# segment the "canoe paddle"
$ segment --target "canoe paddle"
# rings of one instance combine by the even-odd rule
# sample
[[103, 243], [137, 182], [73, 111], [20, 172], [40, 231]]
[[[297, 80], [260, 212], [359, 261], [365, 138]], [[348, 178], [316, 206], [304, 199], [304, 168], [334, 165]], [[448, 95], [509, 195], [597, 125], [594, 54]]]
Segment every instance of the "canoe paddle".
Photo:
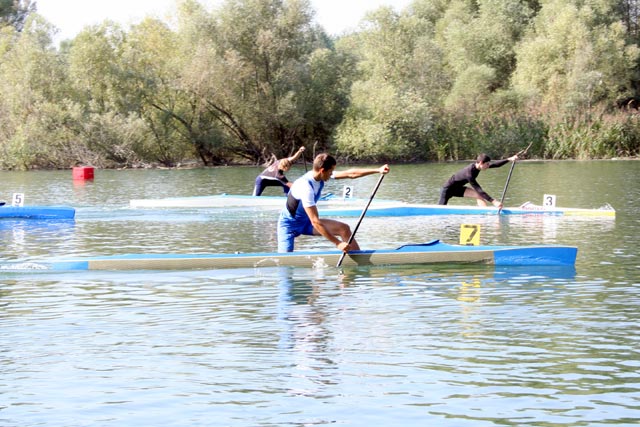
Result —
[[[503, 205], [507, 190], [512, 174], [515, 164], [517, 160], [514, 160], [510, 168], [505, 186], [502, 195], [500, 203]], [[531, 146], [533, 142], [532, 142], [526, 147], [527, 148], [515, 154], [518, 156], [526, 154], [526, 153]], [[503, 207], [499, 207], [498, 214], [500, 214]]]
[[[365, 207], [362, 212], [354, 229], [347, 243], [349, 245], [351, 244], [358, 229], [372, 201], [385, 175], [386, 174], [381, 174], [381, 175], [376, 185], [373, 190], [371, 195]], [[340, 267], [347, 252], [343, 252], [340, 257], [336, 267]]]
[[511, 177], [516, 161], [517, 160], [514, 160], [511, 165], [507, 179], [504, 190], [503, 191], [501, 199], [501, 206], [498, 211], [498, 214], [502, 213], [501, 212], [505, 197], [506, 193]]

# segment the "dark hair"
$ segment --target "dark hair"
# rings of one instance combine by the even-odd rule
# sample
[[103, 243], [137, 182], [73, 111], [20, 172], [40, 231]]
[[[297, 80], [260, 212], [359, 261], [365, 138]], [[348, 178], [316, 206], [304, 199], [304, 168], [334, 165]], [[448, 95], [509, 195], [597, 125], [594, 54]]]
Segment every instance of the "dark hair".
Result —
[[313, 168], [316, 172], [322, 169], [328, 170], [332, 168], [337, 164], [336, 159], [332, 156], [326, 153], [321, 153], [316, 156], [313, 163]]
[[477, 163], [486, 163], [491, 161], [491, 159], [487, 154], [483, 153], [482, 153], [480, 154], [479, 154], [476, 160]]

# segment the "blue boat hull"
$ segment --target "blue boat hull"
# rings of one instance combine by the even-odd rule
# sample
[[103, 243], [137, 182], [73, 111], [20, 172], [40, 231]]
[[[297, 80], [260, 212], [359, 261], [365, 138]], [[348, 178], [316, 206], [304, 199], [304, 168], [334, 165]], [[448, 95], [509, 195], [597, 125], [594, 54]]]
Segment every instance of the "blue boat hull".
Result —
[[75, 216], [75, 209], [71, 207], [59, 206], [25, 206], [21, 207], [9, 206], [0, 206], [0, 219], [36, 219], [40, 220], [61, 219], [73, 219]]
[[[527, 202], [518, 207], [506, 207], [500, 211], [492, 206], [484, 207], [472, 205], [450, 205], [412, 204], [399, 201], [379, 199], [373, 199], [366, 216], [399, 216], [465, 215], [538, 215], [597, 217], [604, 217], [615, 218], [615, 210], [609, 205], [596, 209], [570, 208], [540, 206]], [[287, 198], [280, 196], [255, 196], [222, 194], [214, 196], [176, 197], [160, 199], [146, 199], [130, 200], [130, 207], [135, 208], [223, 208], [238, 207], [258, 209], [282, 209]], [[322, 216], [358, 217], [369, 200], [365, 199], [344, 199], [330, 193], [322, 197], [317, 206]]]
[[[249, 268], [285, 266], [315, 268], [335, 266], [342, 252], [337, 251], [305, 251], [303, 252], [280, 253], [208, 254], [131, 254], [86, 258], [52, 260], [43, 262], [31, 261], [27, 264], [30, 269], [55, 270], [181, 270], [204, 269]], [[342, 266], [396, 265], [401, 264], [460, 264], [475, 263], [502, 266], [573, 266], [578, 252], [575, 247], [559, 246], [470, 246], [450, 245], [436, 241], [430, 243], [406, 245], [396, 249], [356, 251], [350, 253], [345, 257]], [[5, 265], [2, 269], [12, 269]]]
[[[546, 208], [541, 206], [531, 205], [527, 207], [506, 207], [499, 211], [494, 207], [442, 205], [414, 204], [403, 204], [370, 207], [365, 214], [369, 217], [394, 217], [417, 216], [456, 215], [542, 215], [616, 218], [614, 208], [600, 209], [565, 208], [553, 207]], [[363, 209], [341, 208], [319, 209], [321, 215], [331, 217], [331, 216], [354, 217], [361, 215]]]

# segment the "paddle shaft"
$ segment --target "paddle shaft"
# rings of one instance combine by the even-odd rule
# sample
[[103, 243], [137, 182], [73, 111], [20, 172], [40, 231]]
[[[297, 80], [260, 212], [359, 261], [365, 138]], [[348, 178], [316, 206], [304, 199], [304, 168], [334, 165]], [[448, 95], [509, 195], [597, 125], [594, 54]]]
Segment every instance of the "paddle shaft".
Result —
[[[349, 239], [348, 240], [347, 244], [350, 245], [354, 239], [356, 233], [377, 191], [385, 175], [386, 174], [381, 174], [381, 175], [375, 187], [374, 188], [370, 197], [359, 218], [357, 223]], [[336, 267], [340, 267], [346, 255], [346, 252], [343, 252], [340, 257]]]
[[[512, 163], [505, 185], [502, 195], [501, 200], [501, 206], [504, 202], [504, 201], [508, 187], [512, 174], [513, 170], [515, 166], [516, 161], [515, 159]], [[522, 150], [515, 155], [519, 156], [525, 154], [531, 146], [533, 142], [532, 142], [525, 148], [527, 149]], [[499, 207], [498, 213], [500, 213], [503, 207]]]
[[[515, 166], [516, 161], [514, 160], [510, 168], [508, 176], [506, 182], [505, 187], [502, 194], [501, 200], [501, 204], [503, 204], [507, 190], [512, 174], [513, 170]], [[502, 208], [503, 207], [500, 207], [498, 212], [499, 214]]]

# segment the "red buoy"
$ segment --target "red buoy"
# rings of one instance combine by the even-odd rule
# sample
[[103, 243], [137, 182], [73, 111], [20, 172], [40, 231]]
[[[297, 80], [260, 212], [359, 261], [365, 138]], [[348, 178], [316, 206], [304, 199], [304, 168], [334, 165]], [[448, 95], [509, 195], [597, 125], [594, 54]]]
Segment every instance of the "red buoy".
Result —
[[92, 167], [73, 167], [72, 173], [74, 181], [75, 180], [90, 180], [94, 179], [94, 168]]

